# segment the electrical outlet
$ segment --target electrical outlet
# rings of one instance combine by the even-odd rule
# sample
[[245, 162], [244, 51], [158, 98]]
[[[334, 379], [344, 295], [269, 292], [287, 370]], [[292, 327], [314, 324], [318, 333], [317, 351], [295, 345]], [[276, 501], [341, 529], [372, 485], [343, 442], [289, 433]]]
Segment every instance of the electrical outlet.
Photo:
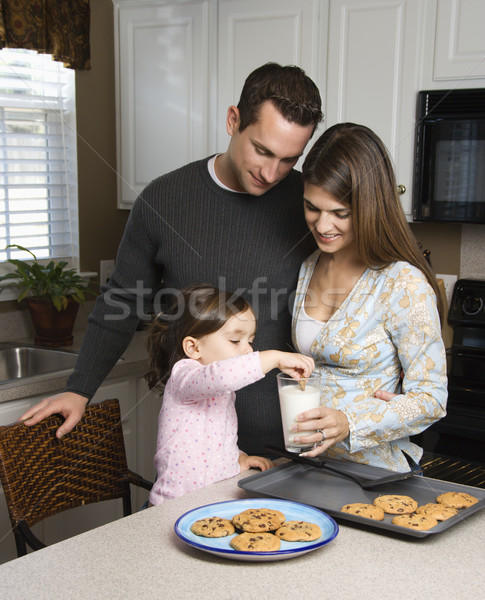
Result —
[[100, 284], [103, 285], [107, 283], [114, 269], [115, 260], [111, 259], [112, 260], [100, 260]]
[[436, 274], [436, 279], [442, 279], [445, 287], [446, 296], [448, 301], [448, 305], [450, 305], [454, 286], [457, 280], [457, 276], [448, 274]]

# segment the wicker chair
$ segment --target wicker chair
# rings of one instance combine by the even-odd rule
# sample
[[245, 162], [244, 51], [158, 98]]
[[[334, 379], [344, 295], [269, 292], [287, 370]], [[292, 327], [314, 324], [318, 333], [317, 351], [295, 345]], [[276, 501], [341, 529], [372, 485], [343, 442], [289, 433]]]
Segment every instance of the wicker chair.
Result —
[[153, 484], [129, 470], [127, 466], [118, 399], [112, 399], [88, 406], [82, 419], [72, 432], [61, 439], [55, 438], [55, 432], [63, 420], [59, 415], [51, 416], [37, 425], [28, 427], [20, 421], [7, 426], [0, 426], [0, 478], [4, 491], [19, 557], [27, 553], [27, 543], [34, 551], [47, 546], [33, 534], [30, 527], [46, 518], [62, 511], [89, 503], [118, 498], [122, 498], [124, 516], [131, 514], [130, 483], [150, 490]]

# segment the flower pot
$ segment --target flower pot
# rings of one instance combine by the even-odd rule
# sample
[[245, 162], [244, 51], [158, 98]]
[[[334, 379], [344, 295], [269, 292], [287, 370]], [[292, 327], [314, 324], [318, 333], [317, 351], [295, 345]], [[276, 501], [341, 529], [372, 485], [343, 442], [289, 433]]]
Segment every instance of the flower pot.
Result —
[[35, 332], [35, 344], [41, 346], [58, 347], [72, 345], [73, 341], [72, 333], [79, 306], [79, 304], [71, 298], [68, 299], [68, 305], [66, 309], [58, 311], [49, 299], [32, 297], [26, 299], [33, 324]]

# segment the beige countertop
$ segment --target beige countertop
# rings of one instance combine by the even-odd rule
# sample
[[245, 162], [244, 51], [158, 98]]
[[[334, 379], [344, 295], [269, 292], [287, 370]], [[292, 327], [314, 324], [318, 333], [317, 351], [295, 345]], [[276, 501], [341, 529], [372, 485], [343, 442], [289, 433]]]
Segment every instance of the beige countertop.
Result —
[[[48, 395], [62, 391], [72, 370], [68, 369], [52, 374], [47, 374], [35, 377], [21, 378], [0, 384], [0, 403], [41, 394]], [[148, 355], [146, 348], [146, 331], [137, 331], [122, 357], [109, 374], [105, 381], [113, 378], [138, 375], [142, 376], [146, 372]], [[72, 346], [64, 347], [58, 349], [72, 352], [78, 352], [83, 341], [84, 329], [74, 331], [74, 342]], [[22, 343], [33, 344], [32, 337], [13, 340]]]
[[363, 600], [377, 598], [439, 600], [482, 597], [485, 583], [483, 559], [485, 555], [485, 511], [478, 512], [443, 532], [423, 538], [398, 537], [389, 532], [381, 533], [341, 522], [339, 534], [332, 542], [310, 553], [288, 560], [261, 563], [233, 561], [208, 554], [184, 544], [174, 533], [174, 524], [178, 517], [194, 508], [215, 502], [249, 497], [237, 484], [237, 479], [252, 474], [247, 472], [238, 477], [220, 482], [158, 506], [132, 515], [0, 566], [0, 597], [11, 600], [32, 598], [54, 600], [69, 597], [94, 600], [128, 598], [190, 600], [211, 598], [255, 600], [282, 600], [300, 598]]

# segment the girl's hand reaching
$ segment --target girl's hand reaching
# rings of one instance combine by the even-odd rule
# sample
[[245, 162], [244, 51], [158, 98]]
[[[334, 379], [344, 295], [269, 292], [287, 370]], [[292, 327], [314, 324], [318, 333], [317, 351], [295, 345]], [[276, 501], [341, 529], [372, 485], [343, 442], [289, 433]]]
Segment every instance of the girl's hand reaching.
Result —
[[258, 468], [262, 471], [265, 471], [273, 467], [273, 464], [271, 460], [263, 457], [255, 456], [249, 456], [243, 453], [240, 453], [239, 458], [240, 471], [242, 472], [247, 470], [251, 468]]
[[314, 362], [312, 358], [301, 354], [284, 352], [273, 350], [259, 352], [263, 372], [267, 373], [276, 367], [286, 374], [297, 380], [303, 377], [309, 377], [314, 369]]

